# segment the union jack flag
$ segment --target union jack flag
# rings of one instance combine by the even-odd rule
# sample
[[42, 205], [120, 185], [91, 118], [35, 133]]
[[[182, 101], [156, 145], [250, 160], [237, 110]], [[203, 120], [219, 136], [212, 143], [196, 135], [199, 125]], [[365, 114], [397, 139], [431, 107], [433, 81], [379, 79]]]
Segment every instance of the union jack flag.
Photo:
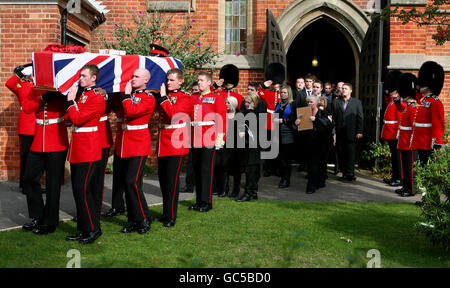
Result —
[[152, 90], [159, 90], [161, 85], [166, 79], [166, 72], [172, 68], [178, 68], [182, 69], [182, 64], [178, 59], [171, 57], [156, 57], [136, 55], [105, 55], [89, 53], [75, 54], [45, 52], [36, 52], [32, 54], [33, 62], [33, 75], [36, 86], [51, 87], [66, 95], [73, 84], [79, 80], [81, 69], [85, 64], [94, 64], [98, 66], [100, 70], [100, 76], [97, 82], [97, 87], [101, 87], [109, 93], [124, 91], [126, 83], [131, 79], [135, 70], [139, 68], [144, 68], [150, 71], [151, 75], [151, 79], [147, 85], [147, 89]]

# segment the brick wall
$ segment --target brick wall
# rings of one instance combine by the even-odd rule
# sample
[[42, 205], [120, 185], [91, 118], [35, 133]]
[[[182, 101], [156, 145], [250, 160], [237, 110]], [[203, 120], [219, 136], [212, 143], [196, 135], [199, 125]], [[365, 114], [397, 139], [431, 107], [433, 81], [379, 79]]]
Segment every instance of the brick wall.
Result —
[[[16, 97], [4, 84], [12, 75], [13, 68], [18, 65], [32, 62], [31, 61], [32, 52], [41, 51], [49, 44], [60, 44], [60, 8], [56, 5], [0, 5], [0, 43], [1, 45], [0, 56], [0, 98], [0, 180], [17, 180], [19, 176], [19, 164], [20, 160], [19, 142], [17, 134], [17, 123], [19, 111], [19, 105]], [[68, 17], [68, 29], [87, 39], [90, 39], [90, 32], [89, 28], [86, 24], [71, 16]]]

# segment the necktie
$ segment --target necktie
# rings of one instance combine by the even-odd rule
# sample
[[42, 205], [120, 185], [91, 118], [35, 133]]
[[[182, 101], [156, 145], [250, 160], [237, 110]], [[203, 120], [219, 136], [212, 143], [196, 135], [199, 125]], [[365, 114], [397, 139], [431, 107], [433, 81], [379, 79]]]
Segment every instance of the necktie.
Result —
[[343, 103], [344, 112], [346, 109], [348, 104], [348, 100], [344, 100], [344, 105]]

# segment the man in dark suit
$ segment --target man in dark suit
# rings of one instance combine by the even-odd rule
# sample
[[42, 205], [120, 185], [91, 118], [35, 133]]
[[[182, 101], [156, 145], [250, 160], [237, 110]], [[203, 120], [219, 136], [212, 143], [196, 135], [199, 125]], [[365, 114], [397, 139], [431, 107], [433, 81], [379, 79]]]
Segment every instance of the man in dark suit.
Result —
[[352, 84], [345, 83], [342, 88], [343, 98], [336, 99], [332, 104], [333, 108], [332, 110], [333, 120], [336, 126], [336, 144], [340, 161], [340, 167], [344, 175], [338, 179], [340, 180], [351, 181], [356, 180], [354, 174], [354, 170], [356, 147], [356, 140], [363, 138], [363, 111], [361, 101], [351, 97], [352, 91]]

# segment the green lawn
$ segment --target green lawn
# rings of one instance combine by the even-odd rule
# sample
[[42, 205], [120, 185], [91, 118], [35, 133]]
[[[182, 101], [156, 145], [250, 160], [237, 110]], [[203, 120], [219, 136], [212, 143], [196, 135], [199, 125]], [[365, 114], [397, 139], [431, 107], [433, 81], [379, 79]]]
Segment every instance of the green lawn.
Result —
[[[69, 259], [66, 255], [69, 249], [78, 249], [81, 254], [81, 267], [356, 267], [365, 266], [370, 259], [366, 257], [367, 250], [378, 249], [381, 256], [381, 267], [449, 267], [450, 255], [438, 247], [432, 246], [425, 237], [414, 229], [414, 224], [420, 221], [420, 209], [411, 204], [361, 203], [312, 203], [261, 201], [238, 203], [229, 199], [214, 199], [214, 209], [206, 214], [187, 210], [192, 201], [180, 202], [178, 222], [174, 228], [165, 228], [159, 223], [153, 223], [151, 231], [145, 235], [120, 233], [122, 226], [126, 224], [126, 216], [102, 220], [103, 235], [94, 244], [86, 245], [65, 241], [64, 236], [75, 232], [76, 223], [70, 221], [62, 223], [54, 234], [39, 236], [20, 230], [0, 232], [0, 267], [65, 267]], [[162, 210], [161, 206], [150, 207], [152, 216], [160, 216]], [[356, 263], [348, 260], [356, 258]]]

